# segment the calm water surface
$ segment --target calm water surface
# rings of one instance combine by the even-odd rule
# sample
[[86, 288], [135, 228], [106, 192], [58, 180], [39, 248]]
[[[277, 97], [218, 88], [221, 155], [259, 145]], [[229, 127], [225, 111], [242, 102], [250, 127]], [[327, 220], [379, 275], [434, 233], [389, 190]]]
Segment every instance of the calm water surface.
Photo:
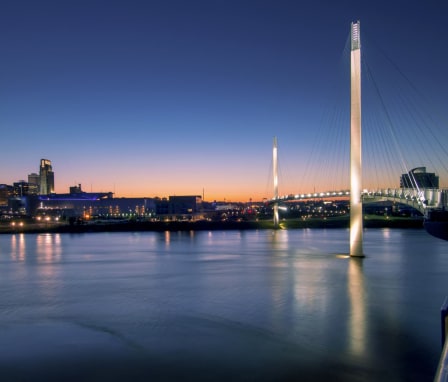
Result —
[[432, 381], [441, 351], [440, 336], [440, 307], [448, 293], [448, 243], [431, 237], [424, 230], [366, 230], [364, 235], [366, 258], [361, 260], [347, 258], [349, 230], [277, 230], [161, 233], [33, 234], [0, 235], [0, 381], [213, 381], [217, 380], [252, 381]]

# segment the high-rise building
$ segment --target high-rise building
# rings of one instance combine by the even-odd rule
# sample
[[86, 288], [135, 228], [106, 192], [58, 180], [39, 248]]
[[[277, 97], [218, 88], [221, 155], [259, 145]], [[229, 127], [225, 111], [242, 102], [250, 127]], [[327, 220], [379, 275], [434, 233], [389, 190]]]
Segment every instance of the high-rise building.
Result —
[[41, 159], [40, 163], [39, 182], [40, 186], [40, 190], [39, 195], [46, 195], [54, 193], [54, 175], [51, 164], [51, 161], [47, 159]]
[[29, 194], [34, 195], [35, 195], [39, 194], [40, 190], [40, 178], [39, 174], [33, 173], [32, 173], [28, 175]]
[[24, 180], [19, 180], [18, 182], [14, 182], [13, 185], [13, 193], [15, 197], [20, 197], [27, 196], [31, 194], [32, 194], [32, 188], [30, 193], [30, 187], [29, 183]]
[[0, 206], [7, 206], [9, 198], [12, 197], [13, 193], [13, 187], [9, 185], [4, 184], [0, 184]]
[[400, 178], [400, 188], [439, 188], [439, 177], [434, 173], [430, 173], [426, 172], [426, 167], [419, 167], [411, 170], [406, 174], [402, 174]]

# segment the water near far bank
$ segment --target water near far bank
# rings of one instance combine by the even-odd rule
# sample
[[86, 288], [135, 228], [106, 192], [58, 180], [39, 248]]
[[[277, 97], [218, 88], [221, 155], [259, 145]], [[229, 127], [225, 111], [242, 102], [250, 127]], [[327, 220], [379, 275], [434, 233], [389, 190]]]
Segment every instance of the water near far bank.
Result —
[[[231, 230], [274, 229], [274, 221], [266, 219], [213, 221], [213, 220], [170, 221], [128, 220], [119, 220], [115, 219], [82, 221], [70, 224], [66, 222], [37, 222], [32, 219], [16, 219], [11, 222], [0, 222], [0, 234], [22, 233], [72, 233], [95, 232], [121, 232], [154, 231], [160, 232], [167, 231], [186, 231]], [[283, 229], [306, 228], [349, 228], [349, 215], [342, 217], [282, 219], [278, 228]], [[404, 217], [369, 215], [364, 215], [364, 228], [423, 228], [423, 217]]]

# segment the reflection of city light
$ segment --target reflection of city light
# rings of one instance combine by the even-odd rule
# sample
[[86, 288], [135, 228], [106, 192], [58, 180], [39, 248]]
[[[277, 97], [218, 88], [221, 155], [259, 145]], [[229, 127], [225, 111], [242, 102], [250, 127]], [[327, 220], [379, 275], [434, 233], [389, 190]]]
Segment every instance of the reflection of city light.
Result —
[[170, 243], [171, 238], [171, 234], [170, 231], [165, 231], [165, 241], [166, 245], [169, 245]]
[[36, 237], [36, 245], [37, 243], [36, 251], [38, 255], [38, 260], [46, 262], [54, 262], [55, 260], [59, 260], [62, 252], [60, 234], [41, 234]]
[[25, 237], [23, 233], [19, 234], [15, 234], [11, 236], [11, 255], [14, 260], [24, 261], [25, 259], [25, 249], [26, 245], [25, 241]]

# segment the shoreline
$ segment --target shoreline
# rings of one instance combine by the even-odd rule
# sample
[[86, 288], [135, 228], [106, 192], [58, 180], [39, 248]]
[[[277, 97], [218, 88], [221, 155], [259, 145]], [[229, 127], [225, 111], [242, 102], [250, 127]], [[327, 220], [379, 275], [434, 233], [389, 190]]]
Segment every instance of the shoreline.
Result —
[[[138, 221], [102, 223], [100, 224], [85, 224], [73, 225], [62, 223], [48, 223], [44, 224], [40, 223], [28, 223], [23, 226], [0, 225], [0, 234], [29, 233], [83, 233], [106, 232], [135, 232], [152, 231], [156, 232], [173, 231], [193, 231], [216, 230], [243, 230], [266, 229], [275, 229], [272, 221], [268, 220], [262, 220], [256, 221], [182, 221], [160, 222]], [[349, 217], [323, 219], [319, 218], [305, 219], [289, 219], [280, 221], [278, 229], [328, 228], [349, 228]], [[419, 228], [424, 229], [423, 222], [423, 217], [417, 218], [384, 217], [378, 216], [366, 215], [364, 218], [364, 228]]]

